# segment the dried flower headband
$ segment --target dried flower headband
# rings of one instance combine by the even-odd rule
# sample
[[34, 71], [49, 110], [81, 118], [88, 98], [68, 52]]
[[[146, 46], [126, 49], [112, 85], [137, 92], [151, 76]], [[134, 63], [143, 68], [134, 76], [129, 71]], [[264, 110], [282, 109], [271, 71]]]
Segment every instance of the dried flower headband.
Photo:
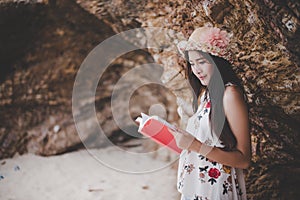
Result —
[[195, 30], [190, 37], [188, 41], [183, 41], [179, 42], [177, 46], [179, 51], [183, 56], [184, 57], [184, 53], [187, 51], [195, 50], [199, 50], [216, 56], [221, 57], [229, 61], [233, 60], [232, 59], [229, 49], [230, 49], [229, 44], [230, 37], [228, 33], [225, 31], [215, 27], [203, 27], [195, 29]]

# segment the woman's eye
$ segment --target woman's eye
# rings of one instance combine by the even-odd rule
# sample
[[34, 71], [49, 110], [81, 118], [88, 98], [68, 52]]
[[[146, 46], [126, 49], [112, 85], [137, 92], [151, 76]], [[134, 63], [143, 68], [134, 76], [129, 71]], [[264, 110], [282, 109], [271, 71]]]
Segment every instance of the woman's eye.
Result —
[[[206, 63], [206, 61], [204, 60], [200, 60], [202, 61], [196, 61], [197, 65], [202, 65]], [[195, 63], [190, 63], [191, 66], [195, 66]]]

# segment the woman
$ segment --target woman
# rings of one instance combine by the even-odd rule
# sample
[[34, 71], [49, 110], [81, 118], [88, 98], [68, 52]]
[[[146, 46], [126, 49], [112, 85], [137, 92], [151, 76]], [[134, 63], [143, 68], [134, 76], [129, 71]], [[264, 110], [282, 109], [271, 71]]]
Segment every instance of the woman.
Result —
[[178, 191], [182, 193], [181, 200], [194, 200], [207, 199], [212, 200], [227, 199], [246, 199], [246, 195], [244, 179], [242, 169], [248, 168], [251, 158], [251, 147], [247, 106], [244, 99], [243, 90], [238, 79], [234, 73], [229, 62], [230, 58], [229, 50], [229, 38], [227, 33], [217, 28], [207, 27], [201, 27], [194, 31], [187, 42], [181, 42], [178, 46], [181, 52], [185, 57], [187, 61], [186, 74], [193, 92], [193, 104], [194, 114], [189, 118], [185, 132], [178, 129], [175, 131], [170, 130], [173, 134], [179, 147], [184, 149], [180, 156], [178, 170]]

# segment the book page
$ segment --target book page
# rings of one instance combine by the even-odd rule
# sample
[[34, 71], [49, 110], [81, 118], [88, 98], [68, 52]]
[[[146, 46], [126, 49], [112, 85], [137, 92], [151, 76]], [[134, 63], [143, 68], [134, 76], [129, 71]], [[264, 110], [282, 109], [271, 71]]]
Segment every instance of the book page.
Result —
[[165, 120], [156, 115], [150, 116], [144, 113], [141, 113], [141, 117], [139, 117], [134, 121], [137, 121], [139, 124], [138, 132], [142, 132], [141, 131], [147, 122], [152, 119], [156, 120], [160, 123], [162, 123], [160, 124], [162, 125], [155, 127], [159, 129], [157, 130], [153, 130], [154, 132], [157, 131], [165, 126], [169, 128], [174, 131], [177, 131], [176, 126], [171, 124]]
[[175, 125], [171, 124], [165, 120], [157, 116], [153, 116], [153, 118], [159, 121], [168, 127], [175, 131], [176, 131], [176, 129]]
[[[161, 122], [164, 125], [168, 127], [174, 131], [177, 131], [176, 126], [159, 117], [160, 116], [153, 115], [155, 116], [150, 116], [144, 113], [141, 113], [141, 117], [139, 117], [134, 121], [137, 121], [139, 124], [139, 130], [138, 128], [139, 132], [143, 127], [147, 121], [148, 120], [152, 118], [157, 120]], [[182, 130], [181, 132], [186, 132]]]
[[141, 113], [141, 117], [139, 117], [134, 121], [136, 121], [140, 124], [139, 125], [138, 131], [140, 131], [144, 125], [147, 121], [147, 119], [148, 121], [150, 117], [144, 113]]

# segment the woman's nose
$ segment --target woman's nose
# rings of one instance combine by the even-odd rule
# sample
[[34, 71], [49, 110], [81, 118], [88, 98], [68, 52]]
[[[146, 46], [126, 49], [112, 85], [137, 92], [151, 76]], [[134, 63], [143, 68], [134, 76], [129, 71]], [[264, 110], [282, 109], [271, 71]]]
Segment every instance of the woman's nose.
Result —
[[201, 73], [202, 72], [202, 68], [200, 66], [196, 66], [195, 69], [197, 73]]

